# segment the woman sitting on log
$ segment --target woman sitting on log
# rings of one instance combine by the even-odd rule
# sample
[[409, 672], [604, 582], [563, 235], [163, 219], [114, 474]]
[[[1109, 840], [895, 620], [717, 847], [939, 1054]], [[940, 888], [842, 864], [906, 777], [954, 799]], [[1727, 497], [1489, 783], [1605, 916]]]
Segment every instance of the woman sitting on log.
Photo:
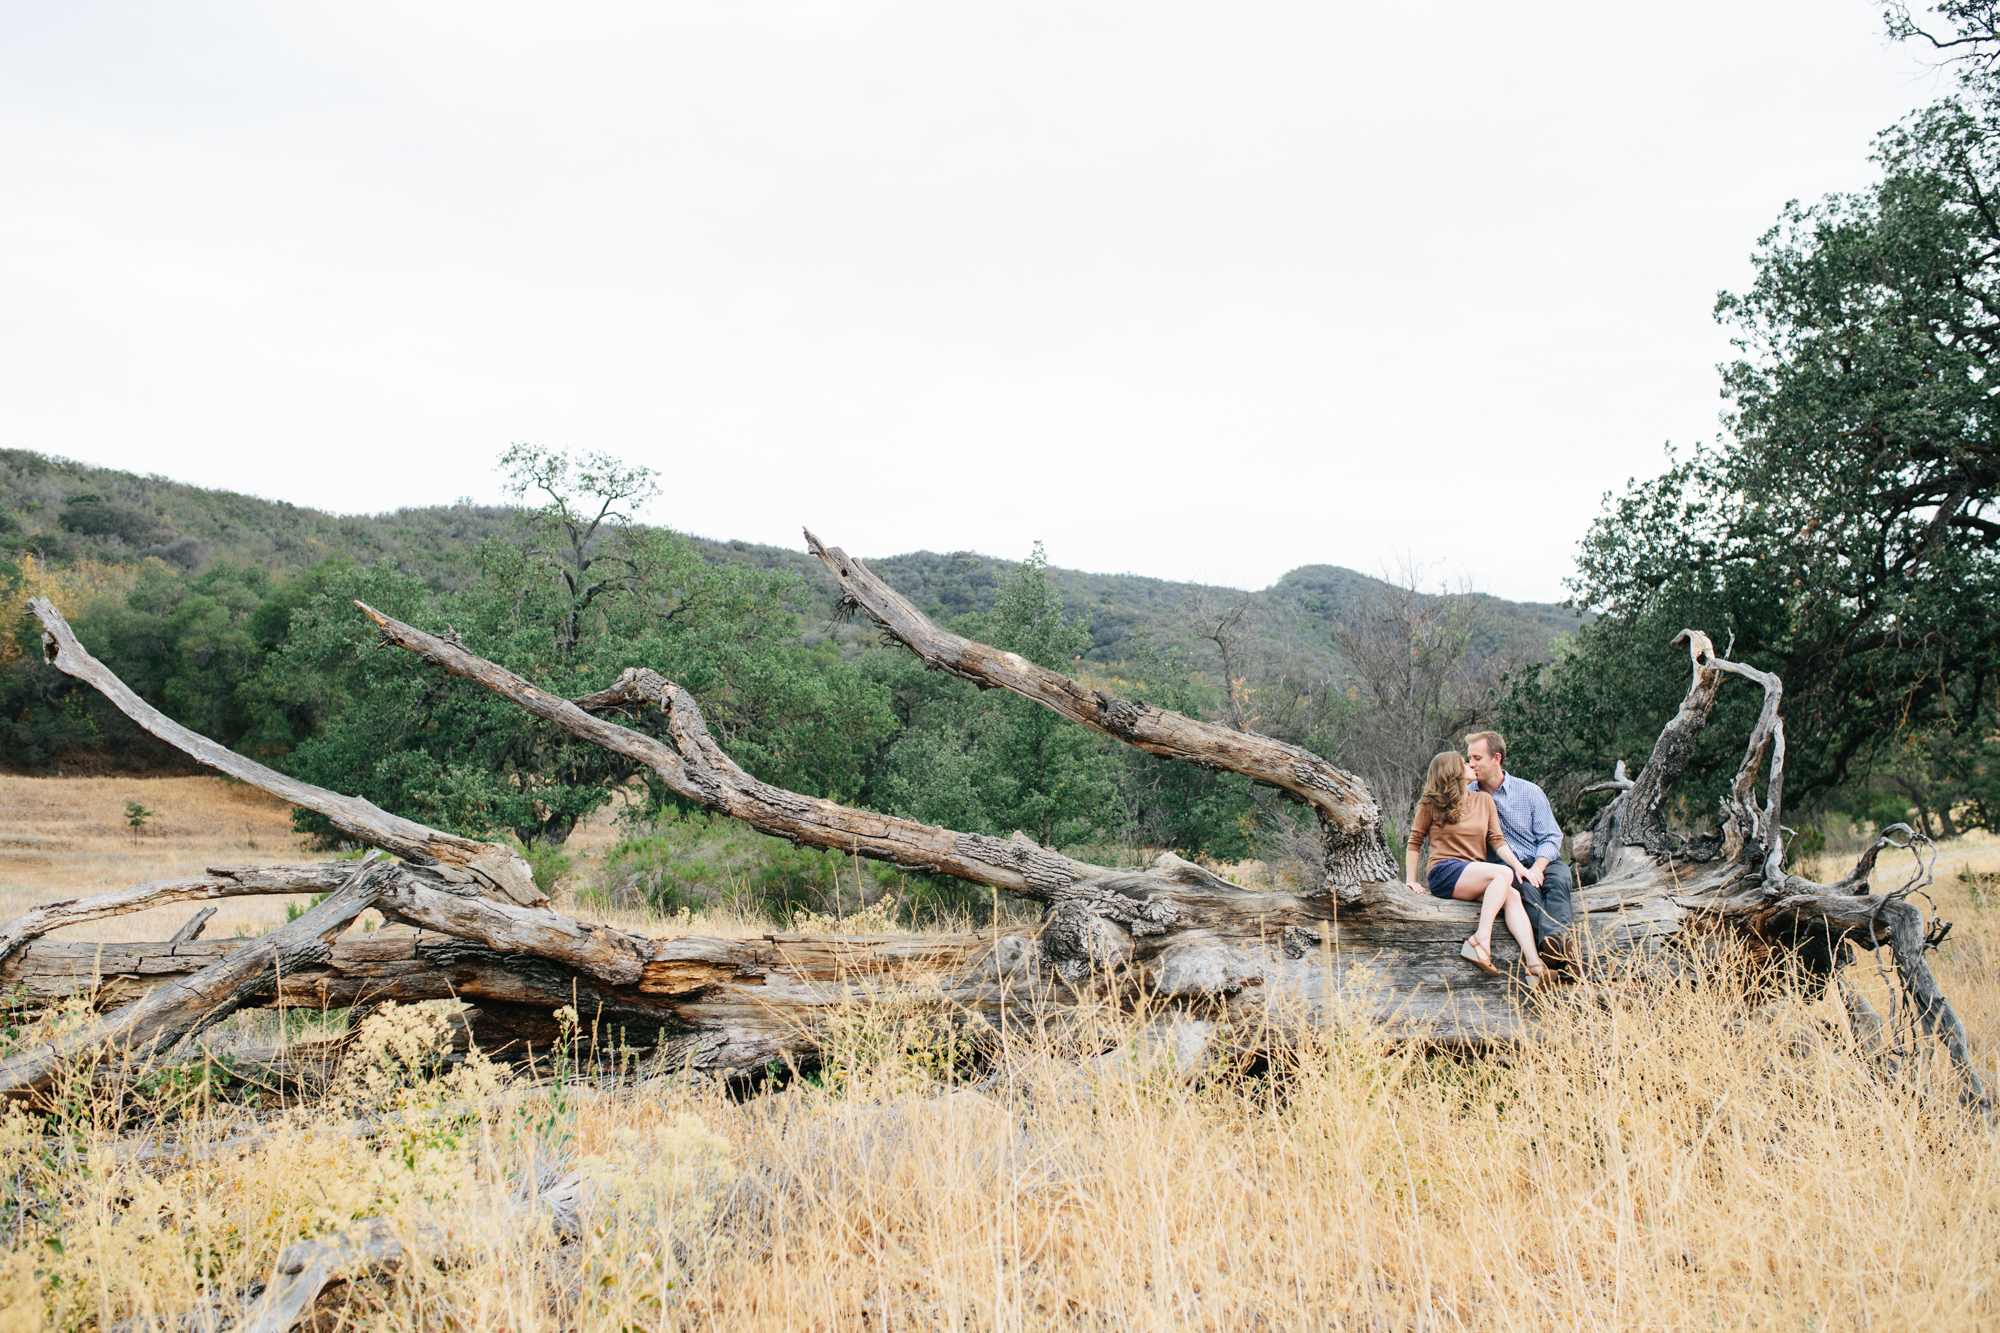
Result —
[[[1535, 947], [1531, 923], [1514, 882], [1526, 872], [1506, 841], [1492, 797], [1474, 787], [1467, 760], [1449, 750], [1434, 756], [1410, 826], [1407, 850], [1406, 880], [1416, 893], [1483, 903], [1477, 931], [1461, 945], [1460, 955], [1488, 973], [1497, 972], [1491, 960], [1491, 938], [1495, 918], [1504, 912], [1508, 930], [1519, 943], [1531, 987], [1547, 973]], [[1432, 845], [1427, 884], [1419, 880], [1419, 855], [1426, 836]], [[1490, 848], [1505, 864], [1495, 864], [1486, 859]]]

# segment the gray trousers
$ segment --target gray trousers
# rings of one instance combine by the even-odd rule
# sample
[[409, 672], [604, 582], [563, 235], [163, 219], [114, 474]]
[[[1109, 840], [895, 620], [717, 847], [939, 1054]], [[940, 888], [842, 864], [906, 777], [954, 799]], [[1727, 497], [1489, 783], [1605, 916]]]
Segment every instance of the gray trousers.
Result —
[[[1539, 889], [1524, 879], [1517, 879], [1516, 884], [1528, 913], [1538, 949], [1548, 937], [1561, 934], [1572, 923], [1574, 878], [1571, 868], [1558, 858], [1544, 868], [1544, 884]], [[1506, 864], [1497, 854], [1489, 851], [1486, 861], [1496, 864]], [[1532, 865], [1532, 859], [1523, 859], [1523, 865]]]

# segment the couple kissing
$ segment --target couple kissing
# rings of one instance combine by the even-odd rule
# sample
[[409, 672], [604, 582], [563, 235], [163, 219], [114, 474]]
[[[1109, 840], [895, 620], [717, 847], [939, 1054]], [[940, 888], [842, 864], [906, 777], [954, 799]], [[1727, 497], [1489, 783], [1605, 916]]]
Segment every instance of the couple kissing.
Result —
[[[1520, 947], [1529, 986], [1536, 985], [1549, 974], [1544, 956], [1564, 962], [1564, 932], [1571, 921], [1572, 871], [1560, 858], [1562, 833], [1541, 787], [1504, 769], [1505, 741], [1497, 732], [1483, 731], [1466, 736], [1467, 755], [1448, 750], [1433, 758], [1410, 825], [1405, 878], [1413, 892], [1481, 904], [1478, 928], [1461, 946], [1460, 955], [1487, 972], [1497, 972], [1492, 960], [1492, 931], [1500, 918]], [[1430, 844], [1429, 871], [1420, 878], [1420, 856], [1426, 838]]]

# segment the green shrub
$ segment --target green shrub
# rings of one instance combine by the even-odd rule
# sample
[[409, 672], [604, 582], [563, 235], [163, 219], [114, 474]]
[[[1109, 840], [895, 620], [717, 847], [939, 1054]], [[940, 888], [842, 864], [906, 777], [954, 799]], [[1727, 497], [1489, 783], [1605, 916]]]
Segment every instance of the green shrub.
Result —
[[669, 808], [641, 823], [607, 854], [593, 893], [601, 899], [638, 901], [665, 915], [718, 908], [761, 913], [783, 924], [799, 911], [850, 912], [886, 897], [898, 903], [898, 917], [906, 923], [985, 910], [986, 891], [834, 851], [797, 847], [784, 840], [762, 835], [731, 819]]
[[571, 868], [574, 860], [556, 843], [532, 842], [523, 849], [524, 858], [530, 866], [535, 884], [545, 894], [553, 895], [556, 885]]

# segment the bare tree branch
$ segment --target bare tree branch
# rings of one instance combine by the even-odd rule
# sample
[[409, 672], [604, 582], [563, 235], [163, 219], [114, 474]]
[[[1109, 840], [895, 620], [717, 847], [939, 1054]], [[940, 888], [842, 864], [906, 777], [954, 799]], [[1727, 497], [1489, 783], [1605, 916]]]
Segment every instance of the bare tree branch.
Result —
[[274, 771], [180, 725], [140, 699], [123, 681], [81, 647], [67, 622], [47, 598], [33, 598], [28, 607], [43, 625], [44, 655], [49, 665], [94, 687], [142, 728], [197, 761], [296, 805], [317, 812], [354, 841], [388, 850], [419, 864], [431, 865], [502, 900], [534, 906], [548, 901], [534, 883], [531, 868], [509, 847], [453, 835], [384, 811], [363, 798], [333, 793]]

